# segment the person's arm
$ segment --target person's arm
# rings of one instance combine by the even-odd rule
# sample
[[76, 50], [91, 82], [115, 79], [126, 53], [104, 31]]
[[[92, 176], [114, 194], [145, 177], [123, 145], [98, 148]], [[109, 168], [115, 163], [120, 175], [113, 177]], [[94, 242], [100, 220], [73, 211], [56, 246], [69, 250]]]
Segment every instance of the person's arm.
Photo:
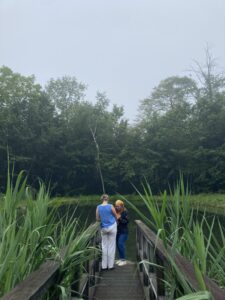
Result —
[[118, 219], [116, 211], [113, 205], [111, 205], [111, 209], [113, 214], [114, 215], [116, 220]]
[[99, 212], [98, 211], [98, 206], [96, 209], [96, 221], [99, 222], [100, 220]]

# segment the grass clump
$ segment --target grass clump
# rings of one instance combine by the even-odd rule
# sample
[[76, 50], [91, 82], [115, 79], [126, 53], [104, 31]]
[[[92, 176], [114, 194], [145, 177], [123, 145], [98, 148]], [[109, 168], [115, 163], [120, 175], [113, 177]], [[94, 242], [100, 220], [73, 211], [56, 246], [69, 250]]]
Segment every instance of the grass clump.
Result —
[[[35, 198], [27, 187], [27, 180], [22, 171], [16, 178], [15, 185], [8, 171], [8, 177], [6, 190], [5, 194], [1, 196], [0, 215], [0, 296], [11, 290], [14, 286], [28, 276], [28, 274], [35, 270], [47, 259], [58, 259], [61, 263], [61, 273], [60, 277], [61, 283], [61, 287], [68, 289], [71, 283], [74, 273], [81, 274], [84, 263], [83, 263], [93, 255], [94, 249], [90, 245], [91, 237], [95, 234], [97, 227], [93, 225], [85, 229], [80, 227], [78, 220], [74, 215], [70, 218], [66, 215], [58, 220], [56, 208], [49, 208], [50, 199], [48, 191], [41, 182]], [[61, 256], [61, 249], [64, 249], [65, 255], [65, 260]]]
[[[144, 222], [151, 227], [162, 240], [164, 245], [168, 252], [168, 259], [171, 267], [165, 270], [167, 281], [169, 299], [174, 299], [180, 296], [190, 294], [190, 298], [186, 297], [180, 299], [212, 299], [210, 293], [206, 291], [206, 287], [203, 277], [206, 275], [213, 279], [220, 287], [225, 288], [225, 261], [224, 257], [225, 245], [225, 240], [224, 229], [215, 215], [212, 221], [208, 221], [208, 216], [204, 213], [194, 210], [188, 188], [184, 186], [183, 179], [177, 185], [173, 191], [165, 192], [161, 195], [160, 201], [152, 195], [151, 189], [148, 183], [143, 186], [144, 194], [136, 190], [140, 198], [145, 205], [148, 213], [143, 214], [134, 203], [125, 199], [130, 206], [136, 211]], [[176, 265], [174, 257], [178, 252], [193, 263], [198, 284], [198, 290], [190, 284], [185, 276]]]

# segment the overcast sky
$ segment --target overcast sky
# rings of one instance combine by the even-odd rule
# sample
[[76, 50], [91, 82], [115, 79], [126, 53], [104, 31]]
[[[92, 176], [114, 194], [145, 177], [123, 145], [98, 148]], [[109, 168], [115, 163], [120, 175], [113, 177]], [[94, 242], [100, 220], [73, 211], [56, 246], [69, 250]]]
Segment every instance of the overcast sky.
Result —
[[88, 84], [87, 100], [94, 101], [97, 90], [106, 92], [111, 102], [125, 106], [125, 116], [131, 120], [135, 118], [139, 101], [149, 95], [152, 90], [161, 80], [174, 75], [185, 75], [195, 59], [204, 63], [204, 48], [208, 44], [220, 67], [225, 67], [225, 0], [0, 0], [0, 65], [6, 65], [16, 72], [26, 75], [34, 74], [38, 82], [43, 85], [52, 77], [56, 78], [66, 75], [74, 76], [80, 81]]

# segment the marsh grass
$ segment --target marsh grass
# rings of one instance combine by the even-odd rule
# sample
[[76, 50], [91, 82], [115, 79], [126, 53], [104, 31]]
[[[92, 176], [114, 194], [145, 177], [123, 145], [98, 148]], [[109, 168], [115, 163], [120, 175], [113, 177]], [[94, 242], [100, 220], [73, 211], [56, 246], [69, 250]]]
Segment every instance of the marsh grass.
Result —
[[[51, 199], [50, 205], [54, 207], [60, 207], [66, 205], [78, 205], [81, 207], [83, 206], [98, 205], [101, 200], [100, 199], [100, 195], [78, 195], [80, 196], [68, 197], [55, 197]], [[130, 195], [126, 195], [122, 196], [124, 197], [131, 200], [138, 205], [142, 205], [143, 204], [141, 200], [140, 199], [139, 195], [135, 194], [136, 195], [132, 194]], [[114, 195], [110, 195], [110, 203], [114, 203], [117, 199], [120, 199], [121, 195], [119, 194], [112, 194]], [[160, 201], [161, 196], [154, 196]]]
[[[215, 215], [213, 222], [209, 222], [205, 213], [199, 214], [194, 210], [188, 188], [181, 179], [173, 191], [165, 192], [160, 196], [160, 201], [153, 196], [151, 190], [149, 183], [143, 184], [143, 193], [136, 190], [145, 206], [150, 216], [150, 218], [143, 214], [136, 204], [124, 197], [124, 199], [130, 207], [136, 211], [144, 222], [151, 227], [162, 240], [168, 252], [168, 257], [171, 268], [167, 268], [166, 272], [167, 284], [169, 287], [169, 295], [170, 299], [175, 299], [175, 297], [190, 294], [190, 298], [181, 298], [182, 300], [189, 299], [211, 299], [211, 294], [207, 292], [203, 276], [207, 275], [215, 281], [223, 288], [225, 287], [225, 242], [224, 229]], [[193, 263], [199, 288], [197, 291], [187, 280], [184, 274], [181, 273], [175, 263], [174, 256], [177, 252], [189, 259]], [[216, 222], [219, 229], [216, 236], [214, 230]]]
[[[196, 210], [204, 212], [206, 211], [221, 215], [225, 215], [225, 194], [220, 194], [201, 194], [193, 195], [189, 194], [189, 204]], [[84, 206], [95, 205], [99, 203], [100, 195], [80, 195], [73, 197], [56, 197], [52, 199], [50, 205], [59, 207], [63, 205], [75, 205], [79, 204], [79, 206]], [[123, 194], [123, 198], [128, 199], [134, 204], [140, 206], [144, 204], [143, 200], [140, 196], [136, 190], [136, 194], [124, 195]], [[154, 195], [154, 198], [160, 205], [163, 199], [163, 194], [159, 195]], [[119, 194], [110, 195], [110, 199], [112, 203], [116, 200], [122, 196]], [[167, 194], [167, 198], [170, 196]]]
[[202, 291], [200, 292], [192, 293], [188, 295], [180, 297], [181, 298], [177, 298], [177, 300], [213, 300], [213, 299], [211, 295], [208, 291]]
[[[97, 227], [93, 225], [87, 228], [79, 226], [79, 220], [73, 215], [69, 217], [69, 213], [59, 220], [57, 217], [57, 207], [49, 209], [50, 198], [48, 191], [41, 182], [34, 200], [31, 192], [27, 186], [27, 181], [23, 172], [20, 172], [14, 184], [12, 182], [12, 177], [8, 171], [8, 177], [6, 191], [5, 195], [1, 195], [0, 218], [0, 296], [11, 290], [15, 285], [26, 277], [31, 272], [36, 269], [47, 259], [58, 259], [61, 263], [61, 271], [60, 280], [61, 290], [68, 290], [72, 280], [74, 273], [81, 274], [83, 270], [84, 262], [91, 257], [96, 249], [93, 249], [90, 244], [91, 237], [95, 234]], [[63, 259], [60, 250], [63, 249], [65, 254]]]

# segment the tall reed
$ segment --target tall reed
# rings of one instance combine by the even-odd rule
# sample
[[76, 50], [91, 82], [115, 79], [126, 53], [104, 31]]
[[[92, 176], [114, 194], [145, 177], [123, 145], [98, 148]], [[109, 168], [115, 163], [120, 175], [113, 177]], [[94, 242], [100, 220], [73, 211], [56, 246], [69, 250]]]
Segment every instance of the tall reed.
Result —
[[14, 185], [9, 171], [8, 176], [6, 191], [0, 200], [0, 296], [11, 290], [15, 285], [26, 277], [31, 272], [39, 267], [41, 263], [48, 259], [60, 258], [60, 249], [64, 248], [66, 252], [66, 260], [61, 260], [61, 283], [65, 285], [69, 286], [69, 281], [72, 277], [71, 273], [76, 272], [76, 269], [81, 269], [83, 262], [89, 258], [94, 252], [89, 243], [97, 228], [94, 226], [87, 228], [80, 228], [78, 224], [78, 220], [74, 215], [70, 218], [66, 217], [57, 220], [57, 211], [52, 207], [49, 209], [50, 200], [49, 193], [41, 182], [35, 198], [35, 200], [27, 185], [27, 180], [23, 172], [20, 172], [16, 179]]
[[[151, 227], [163, 241], [165, 248], [168, 249], [168, 256], [171, 265], [170, 274], [167, 274], [168, 285], [170, 286], [170, 299], [174, 299], [176, 295], [188, 294], [194, 292], [198, 292], [189, 283], [176, 265], [173, 257], [178, 252], [190, 260], [194, 266], [199, 287], [199, 290], [204, 291], [206, 287], [203, 279], [203, 275], [207, 275], [215, 280], [221, 287], [225, 288], [225, 261], [224, 257], [225, 243], [224, 229], [216, 217], [210, 223], [205, 213], [200, 214], [191, 207], [190, 194], [188, 190], [188, 186], [185, 187], [183, 180], [181, 179], [174, 189], [170, 189], [169, 194], [165, 191], [161, 197], [161, 203], [152, 194], [149, 183], [143, 185], [144, 194], [137, 190], [140, 200], [144, 202], [148, 211], [144, 215], [132, 202], [125, 199], [130, 206], [138, 213], [145, 223]], [[210, 299], [208, 291], [197, 295], [202, 299]], [[215, 223], [219, 229], [219, 237], [215, 235]], [[193, 293], [193, 298], [181, 298], [184, 299], [196, 299]]]

